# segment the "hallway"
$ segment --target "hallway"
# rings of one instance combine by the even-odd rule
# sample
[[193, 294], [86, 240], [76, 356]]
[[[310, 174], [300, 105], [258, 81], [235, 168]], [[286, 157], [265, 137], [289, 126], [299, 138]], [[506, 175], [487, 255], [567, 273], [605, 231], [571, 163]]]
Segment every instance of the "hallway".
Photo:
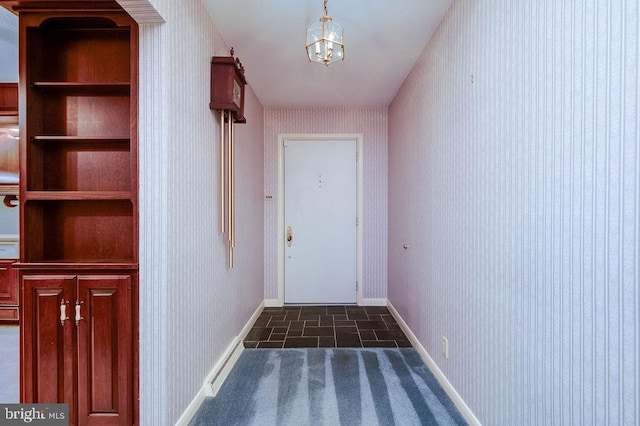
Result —
[[[394, 86], [380, 73], [384, 65], [397, 68], [405, 46], [374, 37], [360, 53], [372, 58], [371, 43], [392, 56], [356, 78], [357, 84], [378, 81], [374, 87], [391, 92], [385, 102], [357, 103], [334, 85], [321, 85], [330, 101], [291, 102], [292, 95], [305, 95], [321, 75], [344, 77], [359, 52], [349, 40], [346, 62], [314, 69], [301, 47], [308, 20], [292, 20], [286, 8], [260, 18], [270, 25], [249, 26], [245, 12], [223, 23], [246, 33], [244, 40], [256, 43], [281, 41], [284, 26], [298, 25], [295, 65], [278, 60], [278, 49], [260, 49], [271, 58], [251, 67], [248, 53], [214, 24], [221, 16], [208, 10], [203, 1], [118, 0], [138, 22], [138, 82], [125, 91], [138, 103], [135, 125], [138, 142], [129, 162], [117, 160], [123, 171], [137, 169], [135, 203], [140, 207], [129, 222], [140, 236], [134, 245], [139, 273], [132, 299], [136, 308], [134, 386], [140, 391], [134, 407], [141, 425], [172, 426], [192, 413], [236, 350], [246, 353], [308, 345], [322, 349], [367, 351], [370, 344], [404, 347], [391, 318], [364, 307], [365, 320], [356, 313], [292, 312], [283, 306], [286, 224], [283, 217], [283, 135], [361, 136], [362, 189], [357, 191], [363, 214], [356, 219], [362, 248], [356, 282], [358, 304], [386, 306], [470, 424], [585, 424], [640, 425], [640, 160], [640, 9], [636, 0], [453, 1], [433, 32], [415, 31], [404, 39], [429, 38], [403, 79]], [[227, 55], [232, 44], [246, 66], [247, 86], [243, 98], [245, 123], [234, 127], [235, 199], [234, 269], [229, 268], [229, 236], [217, 229], [229, 214], [219, 201], [228, 190], [220, 173], [226, 120], [210, 109], [211, 56]], [[43, 206], [79, 205], [75, 193], [46, 192], [39, 170], [28, 184], [42, 200], [20, 197], [36, 218]], [[344, 5], [361, 18], [372, 9], [399, 5], [359, 1], [332, 3], [332, 12], [350, 36], [360, 32], [338, 9]], [[69, 148], [82, 145], [74, 139], [29, 142], [38, 154], [61, 148], [58, 158], [73, 161]], [[281, 101], [269, 100], [258, 88], [261, 78], [282, 95]], [[306, 84], [295, 86], [276, 67], [296, 71]], [[130, 206], [119, 198], [134, 195], [121, 190], [104, 193], [128, 211]], [[119, 159], [131, 144], [104, 140]], [[14, 30], [15, 60], [11, 81], [19, 80], [17, 34]], [[210, 1], [238, 12], [248, 2]], [[295, 4], [295, 8], [318, 8], [320, 1]], [[83, 156], [102, 157], [102, 152], [77, 151]], [[22, 85], [23, 95], [41, 89]], [[69, 198], [54, 203], [53, 194]], [[53, 216], [48, 229], [55, 233]]]

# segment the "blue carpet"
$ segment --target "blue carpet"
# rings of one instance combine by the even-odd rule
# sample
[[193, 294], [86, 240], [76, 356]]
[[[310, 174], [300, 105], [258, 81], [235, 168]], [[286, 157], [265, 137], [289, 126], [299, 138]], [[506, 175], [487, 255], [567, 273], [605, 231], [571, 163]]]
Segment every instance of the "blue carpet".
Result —
[[191, 422], [190, 426], [217, 425], [272, 425], [276, 426], [333, 425], [351, 426], [362, 425], [463, 425], [467, 424], [414, 348], [384, 349], [339, 349], [252, 349], [243, 352], [216, 397], [206, 398]]

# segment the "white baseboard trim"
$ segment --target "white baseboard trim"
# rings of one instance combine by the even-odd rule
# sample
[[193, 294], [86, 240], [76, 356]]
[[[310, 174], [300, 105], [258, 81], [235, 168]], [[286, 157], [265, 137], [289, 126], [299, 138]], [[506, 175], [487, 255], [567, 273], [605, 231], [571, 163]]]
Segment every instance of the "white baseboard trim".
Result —
[[216, 365], [208, 375], [203, 385], [203, 389], [206, 397], [215, 397], [232, 369], [243, 350], [243, 339], [239, 337], [236, 337], [226, 350], [223, 355], [216, 364]]
[[480, 422], [437, 365], [403, 319], [390, 301], [387, 304], [388, 309], [395, 318], [405, 334], [408, 338], [414, 347], [420, 354], [427, 365], [447, 394], [451, 399], [467, 422], [471, 425], [481, 426]]
[[258, 306], [237, 337], [242, 341], [243, 341], [251, 329], [253, 325], [260, 315], [266, 305], [264, 299]]
[[281, 301], [278, 299], [265, 299], [264, 302], [264, 307], [282, 307], [283, 305], [282, 301]]
[[204, 392], [201, 390], [191, 402], [187, 408], [180, 417], [175, 424], [175, 426], [188, 426], [190, 421], [195, 415], [204, 400], [205, 396]]
[[176, 426], [187, 426], [200, 407], [205, 398], [215, 396], [229, 374], [243, 350], [243, 341], [263, 309], [265, 304], [263, 300], [259, 305], [241, 331], [239, 335], [232, 340], [205, 379], [203, 385], [188, 406], [176, 423]]
[[[387, 306], [387, 298], [365, 298], [361, 300], [360, 306]], [[283, 302], [278, 299], [264, 299], [264, 307], [280, 307], [284, 306]]]
[[388, 300], [389, 299], [383, 298], [363, 298], [361, 304], [361, 306], [387, 306]]

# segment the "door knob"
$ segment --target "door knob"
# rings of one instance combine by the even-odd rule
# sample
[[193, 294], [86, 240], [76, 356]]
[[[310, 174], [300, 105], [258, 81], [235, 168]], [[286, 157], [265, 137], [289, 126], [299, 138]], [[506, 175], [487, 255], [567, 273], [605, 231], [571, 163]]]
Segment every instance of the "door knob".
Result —
[[290, 226], [287, 227], [286, 239], [288, 247], [291, 247], [292, 245], [293, 236], [292, 227]]

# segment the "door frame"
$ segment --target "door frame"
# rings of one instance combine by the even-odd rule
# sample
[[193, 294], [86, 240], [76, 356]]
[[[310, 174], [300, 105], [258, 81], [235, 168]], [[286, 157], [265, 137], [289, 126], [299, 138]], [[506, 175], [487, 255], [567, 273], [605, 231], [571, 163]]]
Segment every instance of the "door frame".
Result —
[[357, 156], [356, 167], [356, 213], [358, 220], [356, 231], [356, 280], [357, 284], [356, 303], [361, 306], [363, 302], [362, 279], [363, 215], [363, 134], [342, 133], [336, 134], [308, 134], [278, 134], [278, 216], [277, 247], [278, 269], [278, 289], [277, 302], [279, 306], [284, 306], [285, 278], [285, 253], [284, 249], [285, 239], [285, 223], [284, 176], [284, 145], [287, 140], [298, 141], [308, 140], [312, 141], [333, 140], [355, 140]]

